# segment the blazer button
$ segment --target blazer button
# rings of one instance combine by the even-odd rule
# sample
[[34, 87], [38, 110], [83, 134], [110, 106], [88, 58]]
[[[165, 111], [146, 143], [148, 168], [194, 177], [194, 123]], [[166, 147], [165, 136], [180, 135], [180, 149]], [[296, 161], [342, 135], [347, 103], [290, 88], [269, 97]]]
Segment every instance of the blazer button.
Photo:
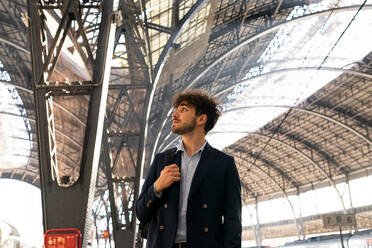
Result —
[[209, 232], [208, 231], [208, 227], [205, 227], [204, 230], [205, 233]]
[[205, 203], [203, 205], [204, 210], [205, 209], [209, 206]]
[[147, 207], [149, 207], [152, 202], [152, 200], [149, 200], [146, 204]]
[[159, 228], [161, 229], [159, 230], [161, 230], [165, 229], [164, 228], [163, 224], [162, 226], [161, 224]]

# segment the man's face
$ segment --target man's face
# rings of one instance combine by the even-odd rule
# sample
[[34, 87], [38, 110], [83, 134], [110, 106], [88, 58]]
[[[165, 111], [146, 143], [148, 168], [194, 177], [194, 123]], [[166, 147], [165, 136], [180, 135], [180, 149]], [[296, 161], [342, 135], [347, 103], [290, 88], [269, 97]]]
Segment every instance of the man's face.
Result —
[[195, 129], [196, 125], [196, 113], [195, 108], [191, 106], [186, 102], [181, 102], [181, 103], [177, 108], [172, 115], [173, 123], [172, 128], [172, 132], [177, 133], [175, 134], [181, 135], [186, 134], [193, 131]]

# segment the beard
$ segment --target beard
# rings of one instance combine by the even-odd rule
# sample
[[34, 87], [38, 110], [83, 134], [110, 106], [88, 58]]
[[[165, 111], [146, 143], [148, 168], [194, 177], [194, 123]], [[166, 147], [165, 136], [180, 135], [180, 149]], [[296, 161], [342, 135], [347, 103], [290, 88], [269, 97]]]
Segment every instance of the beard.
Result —
[[182, 135], [190, 132], [193, 131], [196, 125], [196, 118], [195, 118], [191, 120], [192, 121], [188, 123], [184, 123], [184, 124], [177, 127], [174, 124], [172, 127], [172, 132], [179, 135]]

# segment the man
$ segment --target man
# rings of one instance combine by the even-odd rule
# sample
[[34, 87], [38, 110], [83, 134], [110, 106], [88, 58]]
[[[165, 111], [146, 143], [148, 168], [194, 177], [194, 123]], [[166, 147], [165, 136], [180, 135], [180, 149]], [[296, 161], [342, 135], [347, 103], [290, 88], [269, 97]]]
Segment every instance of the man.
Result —
[[173, 106], [175, 110], [172, 116], [173, 122], [172, 131], [182, 137], [182, 142], [178, 145], [173, 164], [166, 165], [166, 152], [157, 154], [150, 168], [136, 204], [137, 217], [142, 222], [149, 222], [149, 227], [147, 243], [147, 248], [212, 248], [216, 247], [233, 248], [241, 247], [241, 189], [238, 172], [232, 157], [211, 147], [205, 140], [205, 136], [214, 126], [221, 113], [217, 100], [200, 90], [188, 90], [175, 96]]

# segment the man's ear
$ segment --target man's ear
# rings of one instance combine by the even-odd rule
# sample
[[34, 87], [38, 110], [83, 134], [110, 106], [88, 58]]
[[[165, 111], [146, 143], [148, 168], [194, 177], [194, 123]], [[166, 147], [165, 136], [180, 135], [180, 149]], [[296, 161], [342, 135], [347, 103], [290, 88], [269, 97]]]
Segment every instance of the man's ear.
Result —
[[207, 115], [205, 114], [201, 114], [197, 119], [199, 124], [204, 125], [202, 124], [206, 124], [207, 120]]

